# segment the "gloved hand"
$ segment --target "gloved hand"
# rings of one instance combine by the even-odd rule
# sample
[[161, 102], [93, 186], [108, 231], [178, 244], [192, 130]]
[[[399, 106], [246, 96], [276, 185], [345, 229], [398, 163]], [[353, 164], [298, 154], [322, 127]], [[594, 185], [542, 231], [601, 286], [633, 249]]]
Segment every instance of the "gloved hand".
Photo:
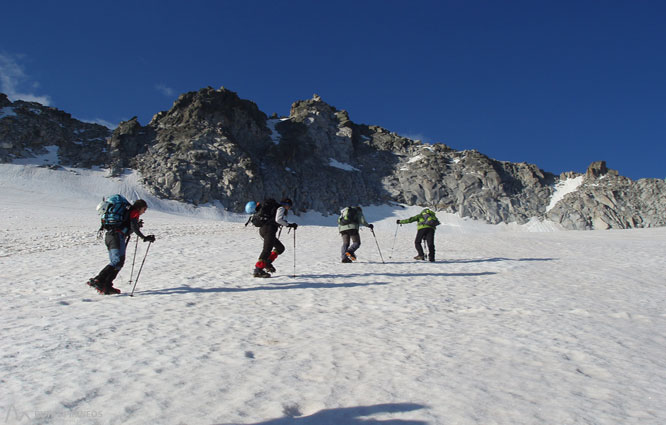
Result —
[[402, 221], [398, 219], [397, 221], [396, 219], [396, 224], [401, 224], [400, 221]]
[[372, 231], [374, 229], [374, 225], [373, 224], [369, 224], [368, 226]]
[[155, 242], [155, 236], [153, 235], [148, 235], [144, 237], [143, 241], [146, 242]]
[[289, 228], [294, 228], [292, 229], [296, 230], [298, 226], [296, 223], [290, 223], [286, 226]]
[[143, 221], [141, 218], [138, 222], [138, 226], [139, 228], [143, 227], [144, 222]]

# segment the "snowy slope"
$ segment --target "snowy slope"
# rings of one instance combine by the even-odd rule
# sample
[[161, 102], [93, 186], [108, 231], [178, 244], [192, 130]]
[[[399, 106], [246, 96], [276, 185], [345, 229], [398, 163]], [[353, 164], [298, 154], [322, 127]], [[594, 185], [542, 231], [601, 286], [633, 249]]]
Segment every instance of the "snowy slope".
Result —
[[[0, 283], [4, 301], [0, 305], [0, 376], [2, 390], [0, 417], [7, 423], [196, 424], [666, 424], [666, 326], [665, 275], [666, 228], [597, 232], [531, 231], [556, 229], [545, 222], [524, 226], [490, 226], [446, 215], [436, 235], [438, 263], [418, 263], [413, 260], [415, 225], [396, 228], [395, 217], [405, 218], [419, 209], [366, 208], [386, 264], [382, 264], [373, 235], [365, 228], [357, 264], [339, 263], [339, 236], [330, 216], [289, 217], [300, 224], [295, 244], [291, 234], [281, 234], [288, 251], [276, 261], [277, 276], [263, 280], [251, 278], [251, 269], [262, 244], [254, 228], [244, 228], [244, 217], [221, 212], [215, 206], [196, 208], [153, 199], [136, 185], [136, 176], [106, 180], [104, 171], [60, 170], [0, 164]], [[94, 237], [98, 223], [94, 208], [101, 197], [116, 192], [147, 198], [152, 208], [144, 215], [146, 232], [158, 235], [151, 248], [134, 297], [98, 295], [83, 283], [107, 262], [105, 246]], [[115, 282], [126, 292], [135, 244], [131, 241], [127, 264]], [[147, 245], [139, 242], [137, 258], [142, 259]]]
[[585, 176], [581, 176], [583, 175], [574, 178], [570, 178], [563, 180], [557, 184], [555, 188], [555, 192], [552, 197], [550, 202], [546, 209], [547, 212], [554, 208], [557, 203], [561, 200], [568, 194], [576, 191], [583, 182]]

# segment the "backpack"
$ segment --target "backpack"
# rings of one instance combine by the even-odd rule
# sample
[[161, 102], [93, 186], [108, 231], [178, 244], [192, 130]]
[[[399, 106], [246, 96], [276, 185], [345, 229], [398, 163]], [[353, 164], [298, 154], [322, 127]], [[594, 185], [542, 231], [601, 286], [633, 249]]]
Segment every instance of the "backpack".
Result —
[[108, 230], [117, 229], [123, 226], [127, 221], [129, 217], [129, 210], [131, 206], [130, 202], [125, 198], [122, 195], [116, 194], [102, 201], [97, 207], [97, 211], [101, 218], [101, 225], [100, 229], [104, 229]]
[[346, 207], [341, 211], [341, 215], [338, 219], [338, 224], [342, 225], [357, 224], [359, 223], [359, 207]]
[[250, 217], [250, 222], [256, 227], [260, 227], [268, 223], [275, 221], [276, 212], [280, 205], [275, 199], [269, 198], [257, 204], [256, 210], [254, 214]]
[[435, 227], [439, 225], [440, 223], [436, 216], [435, 212], [429, 209], [426, 209], [422, 211], [421, 215], [423, 219], [422, 225], [423, 225], [431, 227]]

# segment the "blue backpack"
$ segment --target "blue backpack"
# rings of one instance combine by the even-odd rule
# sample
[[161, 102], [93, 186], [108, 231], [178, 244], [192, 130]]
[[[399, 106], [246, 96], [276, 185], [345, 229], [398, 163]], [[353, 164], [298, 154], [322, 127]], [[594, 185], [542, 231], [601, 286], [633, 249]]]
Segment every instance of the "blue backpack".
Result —
[[111, 230], [121, 228], [126, 223], [129, 218], [129, 210], [131, 206], [130, 202], [125, 198], [122, 195], [116, 194], [102, 201], [97, 207], [97, 211], [101, 218], [101, 229]]

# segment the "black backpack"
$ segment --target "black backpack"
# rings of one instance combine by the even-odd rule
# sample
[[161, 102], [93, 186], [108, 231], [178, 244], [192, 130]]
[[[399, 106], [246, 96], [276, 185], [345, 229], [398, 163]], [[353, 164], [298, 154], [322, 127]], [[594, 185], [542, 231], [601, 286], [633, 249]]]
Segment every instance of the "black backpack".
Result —
[[256, 212], [251, 216], [250, 221], [255, 227], [260, 227], [271, 222], [275, 222], [275, 218], [277, 210], [280, 206], [280, 205], [275, 199], [269, 198], [257, 204]]
[[359, 224], [359, 207], [353, 207], [348, 207], [342, 210], [341, 214], [338, 220], [339, 225]]

